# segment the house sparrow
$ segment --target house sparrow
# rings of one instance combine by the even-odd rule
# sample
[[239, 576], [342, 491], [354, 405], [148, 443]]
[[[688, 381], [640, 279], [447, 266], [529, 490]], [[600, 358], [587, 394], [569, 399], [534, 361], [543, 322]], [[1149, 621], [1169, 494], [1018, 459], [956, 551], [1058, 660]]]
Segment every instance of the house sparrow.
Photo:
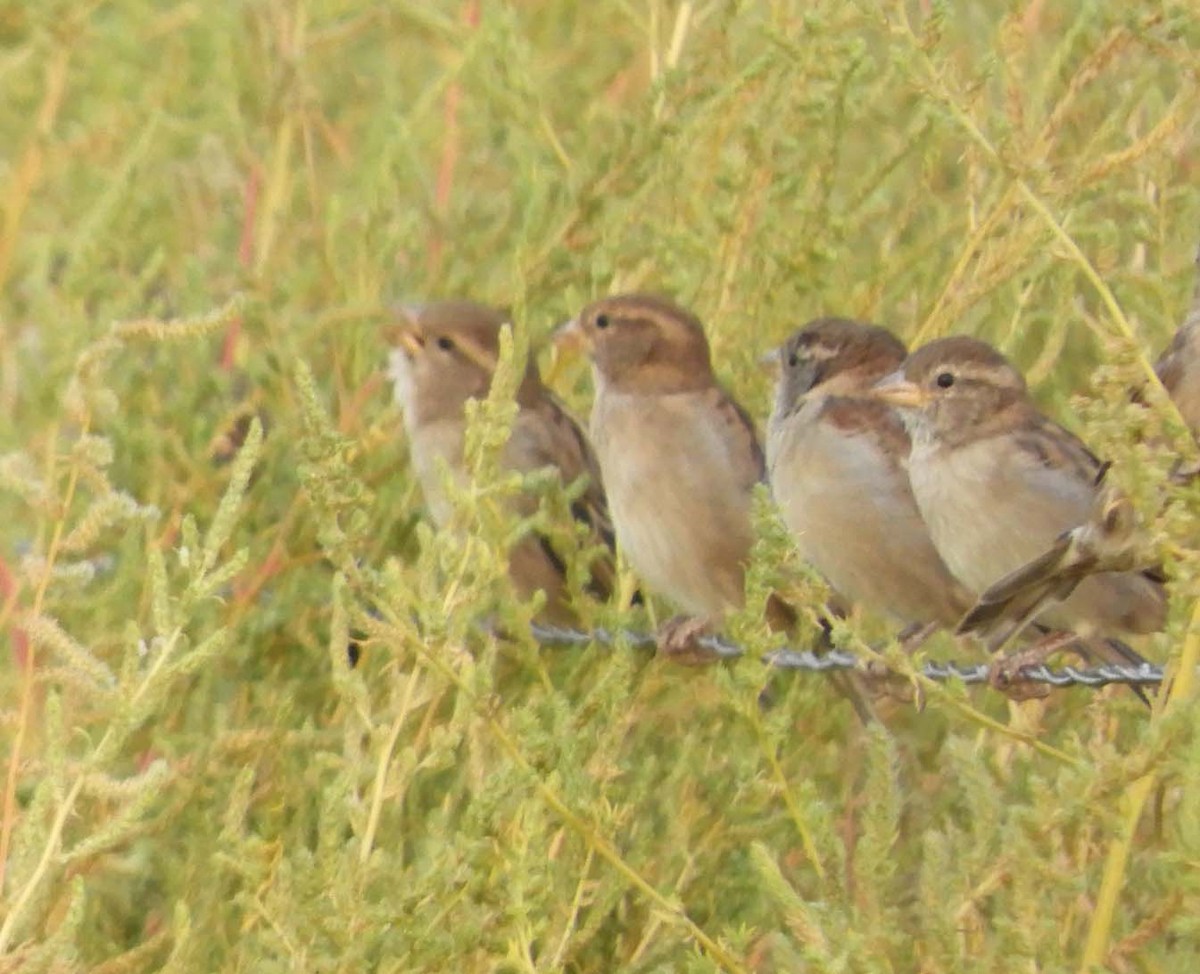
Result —
[[[487, 397], [498, 361], [500, 329], [509, 321], [504, 312], [461, 299], [399, 309], [389, 337], [393, 345], [387, 366], [411, 446], [411, 458], [433, 519], [440, 525], [448, 523], [453, 509], [442, 488], [439, 464], [443, 463], [461, 479], [467, 477], [463, 456], [466, 428], [465, 402]], [[549, 467], [557, 469], [565, 486], [586, 475], [588, 482], [583, 495], [572, 505], [575, 516], [589, 525], [596, 538], [611, 550], [613, 541], [598, 465], [583, 431], [541, 381], [535, 362], [530, 359], [516, 396], [519, 409], [499, 461], [504, 468], [523, 473]], [[568, 603], [563, 562], [544, 537], [535, 534], [518, 542], [509, 553], [510, 575], [519, 594], [526, 599], [539, 590], [546, 594], [545, 621], [568, 625], [576, 619]], [[613, 581], [612, 558], [603, 556], [591, 566], [593, 587], [600, 598], [609, 596]], [[525, 495], [515, 502], [520, 514], [528, 516], [537, 509], [537, 498]]]
[[872, 384], [901, 365], [907, 354], [904, 344], [884, 328], [837, 318], [822, 318], [803, 326], [775, 353], [779, 371], [766, 451], [771, 490], [800, 551], [843, 599], [883, 613], [904, 624], [932, 623], [952, 629], [973, 602], [970, 595], [948, 570], [934, 546], [911, 491], [907, 469], [910, 440], [898, 413], [869, 394]]
[[[1107, 465], [1098, 474], [1092, 511], [1087, 520], [1062, 534], [1042, 556], [988, 586], [959, 628], [981, 635], [991, 644], [1002, 642], [1021, 628], [1023, 621], [1033, 617], [1046, 601], [1063, 601], [1083, 578], [1100, 571], [1130, 571], [1145, 561], [1136, 543], [1134, 513], [1130, 502], [1109, 483], [1103, 483]], [[1200, 278], [1199, 274], [1190, 308], [1171, 345], [1155, 365], [1155, 372], [1193, 433], [1200, 435]], [[1198, 472], [1194, 464], [1176, 463], [1170, 479], [1179, 482], [1189, 482]], [[1140, 389], [1133, 396], [1135, 402], [1145, 403]], [[1195, 261], [1200, 272], [1200, 252]]]
[[[752, 487], [764, 478], [764, 457], [751, 419], [715, 378], [704, 331], [696, 316], [662, 297], [631, 293], [597, 300], [559, 330], [559, 341], [582, 343], [591, 358], [596, 393], [589, 426], [607, 491], [618, 542], [639, 578], [692, 618], [671, 620], [660, 635], [660, 646], [666, 651], [684, 651], [694, 634], [744, 603], [744, 573], [754, 539], [750, 516]], [[775, 597], [767, 607], [777, 626], [795, 622], [794, 610]]]
[[[874, 388], [875, 395], [899, 409], [912, 439], [909, 473], [914, 495], [934, 543], [950, 571], [973, 593], [984, 593], [996, 582], [1036, 561], [1093, 516], [1105, 467], [1076, 437], [1044, 416], [1029, 397], [1023, 376], [995, 348], [969, 337], [937, 339], [909, 356], [901, 368], [882, 379]], [[1101, 571], [1079, 580], [1059, 602], [1049, 601], [1036, 613], [1039, 623], [1078, 635], [1092, 654], [1124, 663], [1142, 663], [1141, 657], [1108, 636], [1160, 631], [1165, 622], [1166, 598], [1161, 580], [1136, 571]]]

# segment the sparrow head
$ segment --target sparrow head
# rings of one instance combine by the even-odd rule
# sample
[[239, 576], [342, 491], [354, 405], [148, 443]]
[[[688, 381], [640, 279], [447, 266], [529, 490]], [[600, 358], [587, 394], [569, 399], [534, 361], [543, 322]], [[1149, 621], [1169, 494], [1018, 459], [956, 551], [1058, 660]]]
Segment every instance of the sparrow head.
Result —
[[605, 298], [588, 305], [578, 317], [559, 328], [557, 341], [583, 345], [591, 359], [598, 383], [622, 391], [672, 393], [707, 387], [713, 380], [709, 346], [700, 322], [694, 315], [665, 298], [652, 295], [631, 294]]
[[884, 328], [841, 318], [820, 318], [809, 322], [791, 335], [775, 354], [778, 366], [778, 380], [776, 390], [776, 411], [784, 415], [793, 410], [801, 399], [816, 389], [837, 396], [864, 392], [883, 376], [897, 369], [905, 359], [906, 349], [901, 341]]
[[1025, 404], [1028, 398], [1027, 387], [1023, 376], [1003, 355], [986, 342], [962, 336], [955, 336], [931, 342], [910, 355], [899, 369], [886, 376], [874, 386], [874, 396], [898, 408], [910, 430], [957, 438], [974, 431], [985, 432], [995, 425], [1007, 422], [1012, 407]]
[[[393, 379], [395, 396], [409, 426], [461, 416], [467, 399], [486, 397], [499, 360], [501, 328], [511, 321], [507, 312], [465, 300], [452, 300], [396, 307], [386, 335], [392, 348], [388, 359], [388, 374]], [[541, 385], [535, 365], [531, 357], [518, 398], [522, 399], [536, 392]]]

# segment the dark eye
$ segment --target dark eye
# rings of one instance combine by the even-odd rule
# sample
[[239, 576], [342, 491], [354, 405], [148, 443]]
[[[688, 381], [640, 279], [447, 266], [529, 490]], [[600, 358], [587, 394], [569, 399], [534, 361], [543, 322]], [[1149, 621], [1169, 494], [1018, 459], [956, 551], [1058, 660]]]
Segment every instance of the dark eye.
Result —
[[455, 342], [450, 338], [444, 335], [438, 337], [436, 340], [436, 344], [439, 349], [446, 351], [452, 351], [455, 347]]
[[793, 368], [797, 367], [799, 363], [799, 359], [796, 353], [792, 352], [788, 358], [788, 363], [789, 367]]
[[609, 317], [605, 314], [599, 314], [595, 320], [595, 327], [599, 329], [606, 329], [610, 323]]
[[936, 383], [940, 388], [947, 389], [954, 385], [955, 377], [951, 372], [943, 372], [936, 376]]

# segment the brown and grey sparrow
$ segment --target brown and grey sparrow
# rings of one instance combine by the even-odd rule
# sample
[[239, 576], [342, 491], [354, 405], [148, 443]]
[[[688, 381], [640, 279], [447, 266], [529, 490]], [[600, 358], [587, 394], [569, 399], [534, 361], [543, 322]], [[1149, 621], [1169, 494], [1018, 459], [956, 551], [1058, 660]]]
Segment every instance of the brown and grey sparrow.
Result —
[[[984, 636], [990, 642], [1004, 638], [1006, 623], [1012, 632], [1020, 628], [1021, 620], [1033, 616], [1046, 601], [1062, 601], [1082, 579], [1095, 572], [1131, 570], [1148, 560], [1139, 548], [1132, 505], [1109, 483], [1099, 484], [1106, 470], [1102, 470], [1090, 517], [1080, 525], [1064, 533], [1045, 554], [989, 586], [964, 620], [961, 628]], [[1191, 306], [1173, 341], [1154, 369], [1193, 434], [1200, 435], [1200, 277], [1198, 273]], [[1176, 463], [1170, 479], [1189, 483], [1199, 472], [1195, 464]], [[1134, 394], [1134, 401], [1145, 402], [1141, 391]], [[1200, 251], [1195, 262], [1200, 273]]]
[[[451, 518], [452, 506], [444, 491], [440, 467], [443, 463], [456, 477], [466, 479], [464, 447], [467, 424], [465, 407], [468, 400], [487, 397], [498, 362], [500, 330], [509, 320], [504, 312], [468, 301], [444, 301], [397, 309], [390, 336], [393, 347], [389, 356], [388, 369], [410, 442], [411, 458], [434, 522], [445, 525]], [[500, 459], [503, 468], [522, 473], [553, 467], [567, 486], [582, 477], [589, 478], [583, 493], [573, 506], [573, 513], [590, 526], [597, 541], [613, 545], [599, 470], [589, 443], [578, 425], [543, 384], [531, 357], [516, 395], [518, 411]], [[546, 596], [545, 620], [563, 624], [575, 621], [566, 590], [564, 564], [545, 538], [536, 534], [519, 541], [509, 553], [510, 575], [519, 594], [527, 599], [540, 589]], [[613, 577], [612, 559], [603, 556], [592, 565], [592, 584], [601, 598], [610, 594]], [[537, 498], [523, 494], [517, 502], [518, 513], [529, 516], [537, 509]]]
[[[984, 593], [1001, 580], [1042, 558], [1095, 516], [1106, 468], [1079, 439], [1043, 415], [1029, 396], [1023, 375], [990, 345], [964, 336], [936, 340], [910, 355], [902, 367], [877, 383], [874, 394], [900, 410], [912, 439], [909, 473], [914, 495], [934, 543], [950, 571], [974, 594]], [[1128, 663], [1142, 659], [1109, 636], [1155, 632], [1165, 625], [1166, 596], [1160, 579], [1137, 571], [1107, 571], [1090, 574], [1033, 613], [1040, 624], [1079, 635], [1091, 654]]]
[[793, 334], [777, 352], [778, 376], [774, 408], [769, 424], [766, 455], [772, 492], [802, 555], [843, 599], [889, 616], [904, 624], [935, 624], [952, 629], [973, 602], [970, 594], [954, 578], [935, 549], [912, 493], [907, 468], [911, 441], [897, 412], [870, 394], [874, 383], [900, 366], [907, 354], [904, 344], [884, 328], [838, 318], [821, 318], [807, 324]]
[[[671, 620], [659, 638], [666, 651], [682, 651], [701, 628], [744, 603], [744, 575], [754, 538], [750, 517], [752, 488], [764, 478], [764, 457], [751, 419], [715, 378], [705, 332], [696, 316], [663, 297], [631, 293], [595, 301], [559, 330], [560, 341], [583, 343], [591, 360], [596, 392], [589, 427], [606, 488], [618, 544], [642, 581], [692, 618]], [[776, 625], [794, 623], [794, 612], [774, 597], [767, 608]]]

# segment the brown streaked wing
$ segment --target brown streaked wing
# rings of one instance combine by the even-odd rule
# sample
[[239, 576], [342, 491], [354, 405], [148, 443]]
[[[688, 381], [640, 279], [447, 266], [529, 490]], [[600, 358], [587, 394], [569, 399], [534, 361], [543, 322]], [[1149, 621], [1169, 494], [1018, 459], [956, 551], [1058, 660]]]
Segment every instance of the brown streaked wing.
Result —
[[1168, 393], [1174, 394], [1178, 388], [1183, 378], [1185, 358], [1188, 353], [1188, 323], [1184, 323], [1175, 333], [1169, 346], [1162, 355], [1156, 364], [1155, 369], [1160, 381]]
[[731, 446], [731, 459], [737, 466], [736, 470], [747, 491], [756, 483], [763, 482], [766, 476], [765, 458], [753, 421], [741, 405], [721, 386], [714, 386], [707, 392], [711, 399], [713, 410], [727, 435]]
[[1035, 460], [1041, 466], [1050, 470], [1060, 470], [1077, 477], [1085, 483], [1096, 484], [1101, 479], [1106, 466], [1078, 437], [1031, 407], [1015, 426], [1013, 432], [1017, 448]]
[[905, 465], [910, 451], [910, 440], [902, 421], [892, 408], [878, 401], [848, 397], [830, 397], [822, 407], [818, 418], [846, 434], [868, 436], [878, 444], [882, 452], [898, 470]]
[[[572, 502], [571, 509], [575, 518], [589, 527], [596, 540], [604, 545], [611, 554], [615, 549], [615, 534], [608, 508], [597, 460], [583, 430], [561, 403], [547, 391], [535, 407], [550, 434], [550, 443], [545, 444], [544, 463], [554, 465], [559, 469], [565, 485], [573, 483], [585, 474], [588, 479], [584, 492]], [[615, 583], [615, 567], [611, 557], [597, 559], [591, 566], [593, 588], [599, 597], [606, 598], [612, 593]]]

